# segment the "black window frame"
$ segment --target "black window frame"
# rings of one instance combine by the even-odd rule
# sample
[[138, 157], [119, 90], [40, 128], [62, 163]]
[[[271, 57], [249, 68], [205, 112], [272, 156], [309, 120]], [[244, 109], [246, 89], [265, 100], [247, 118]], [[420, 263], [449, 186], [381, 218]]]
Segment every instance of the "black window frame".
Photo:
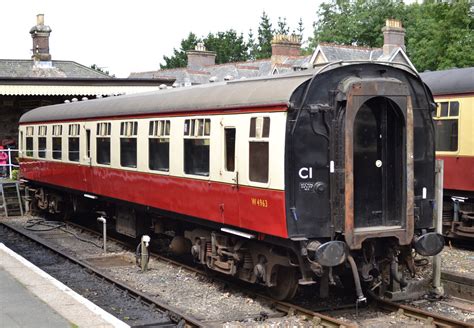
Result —
[[111, 122], [98, 122], [96, 129], [96, 163], [102, 165], [111, 165]]
[[74, 123], [73, 124], [69, 124], [68, 129], [68, 161], [75, 162], [80, 162], [80, 133], [81, 129], [80, 124]]
[[120, 131], [120, 166], [124, 168], [137, 168], [138, 160], [137, 141], [138, 125], [138, 121], [128, 121], [124, 122], [121, 122]]
[[52, 139], [52, 158], [56, 160], [62, 160], [62, 137], [53, 136]]
[[225, 171], [230, 172], [235, 172], [236, 168], [235, 163], [236, 165], [236, 127], [225, 127], [224, 130], [224, 167]]
[[183, 154], [183, 170], [185, 174], [198, 176], [209, 177], [210, 173], [210, 152], [211, 118], [194, 118], [192, 119], [186, 119], [184, 123]]
[[155, 120], [149, 122], [148, 152], [148, 169], [154, 171], [169, 172], [170, 168], [170, 144], [171, 122], [170, 120]]
[[32, 126], [28, 126], [26, 127], [25, 136], [25, 156], [28, 157], [33, 157], [34, 155], [34, 127]]

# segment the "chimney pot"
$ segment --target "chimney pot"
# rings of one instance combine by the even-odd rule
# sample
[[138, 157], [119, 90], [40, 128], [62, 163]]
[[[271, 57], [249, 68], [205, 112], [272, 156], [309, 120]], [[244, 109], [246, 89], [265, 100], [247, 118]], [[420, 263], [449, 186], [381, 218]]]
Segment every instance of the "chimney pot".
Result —
[[44, 14], [38, 14], [37, 17], [37, 25], [44, 25]]
[[384, 35], [384, 41], [383, 50], [384, 56], [389, 56], [396, 48], [401, 48], [405, 51], [406, 50], [405, 43], [405, 30], [402, 25], [401, 21], [393, 19], [387, 19], [385, 27], [381, 28]]
[[203, 43], [198, 43], [194, 50], [190, 50], [186, 52], [188, 61], [187, 68], [192, 69], [200, 69], [204, 67], [209, 66], [215, 65], [216, 52], [211, 51], [207, 51]]
[[295, 57], [300, 55], [301, 47], [301, 41], [299, 36], [295, 35], [283, 35], [279, 34], [275, 35], [271, 43], [272, 47], [272, 55], [271, 59], [272, 65], [278, 64], [283, 62], [286, 58], [291, 57]]
[[52, 30], [48, 25], [44, 25], [44, 14], [38, 14], [36, 17], [37, 24], [30, 29], [30, 33], [33, 41], [33, 46], [32, 51], [33, 49], [32, 59], [36, 62], [40, 61], [41, 62], [51, 62], [51, 56], [49, 52], [49, 37]]

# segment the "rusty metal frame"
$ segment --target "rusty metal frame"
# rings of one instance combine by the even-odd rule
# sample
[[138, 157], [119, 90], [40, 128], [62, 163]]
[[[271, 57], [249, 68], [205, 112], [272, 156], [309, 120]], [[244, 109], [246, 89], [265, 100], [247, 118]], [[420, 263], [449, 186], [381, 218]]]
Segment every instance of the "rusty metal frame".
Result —
[[[410, 244], [413, 238], [414, 228], [414, 188], [413, 129], [413, 108], [410, 94], [406, 85], [400, 81], [392, 79], [372, 79], [366, 80], [354, 79], [346, 84], [345, 92], [347, 97], [344, 134], [343, 139], [345, 152], [344, 157], [345, 178], [344, 185], [345, 194], [344, 199], [345, 239], [350, 249], [361, 249], [363, 241], [370, 238], [391, 237], [396, 237], [401, 245], [405, 245]], [[354, 225], [354, 192], [353, 161], [353, 131], [355, 119], [359, 109], [363, 103], [373, 97], [385, 97], [389, 99], [392, 97], [406, 97], [406, 111], [404, 114], [405, 119], [406, 161], [405, 165], [403, 169], [405, 177], [406, 190], [402, 184], [402, 200], [406, 205], [406, 212], [404, 216], [401, 220], [402, 224], [401, 228], [392, 228], [385, 226], [380, 226], [380, 229], [367, 229], [358, 232]]]

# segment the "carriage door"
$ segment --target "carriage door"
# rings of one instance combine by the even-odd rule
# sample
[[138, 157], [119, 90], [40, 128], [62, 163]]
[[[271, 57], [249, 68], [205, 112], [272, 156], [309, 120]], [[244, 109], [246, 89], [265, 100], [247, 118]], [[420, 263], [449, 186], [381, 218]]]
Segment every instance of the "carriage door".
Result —
[[225, 117], [221, 122], [222, 130], [221, 163], [220, 174], [222, 178], [223, 185], [222, 183], [221, 201], [219, 205], [219, 209], [221, 214], [222, 222], [230, 225], [239, 226], [239, 173], [237, 157], [237, 133], [238, 133], [235, 122], [227, 122]]
[[345, 220], [346, 240], [351, 248], [356, 249], [360, 247], [363, 240], [372, 237], [397, 237], [401, 244], [407, 244], [412, 240], [413, 212], [413, 118], [410, 98], [406, 86], [399, 81], [388, 81], [380, 88], [380, 82], [357, 84], [353, 95], [348, 97], [345, 122]]

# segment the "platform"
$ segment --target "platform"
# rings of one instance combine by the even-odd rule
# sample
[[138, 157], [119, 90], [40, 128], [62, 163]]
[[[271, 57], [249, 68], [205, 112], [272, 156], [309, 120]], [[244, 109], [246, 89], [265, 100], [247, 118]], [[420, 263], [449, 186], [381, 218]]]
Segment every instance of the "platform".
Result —
[[0, 326], [12, 328], [21, 327], [68, 327], [131, 327], [75, 292], [2, 244], [0, 244]]

